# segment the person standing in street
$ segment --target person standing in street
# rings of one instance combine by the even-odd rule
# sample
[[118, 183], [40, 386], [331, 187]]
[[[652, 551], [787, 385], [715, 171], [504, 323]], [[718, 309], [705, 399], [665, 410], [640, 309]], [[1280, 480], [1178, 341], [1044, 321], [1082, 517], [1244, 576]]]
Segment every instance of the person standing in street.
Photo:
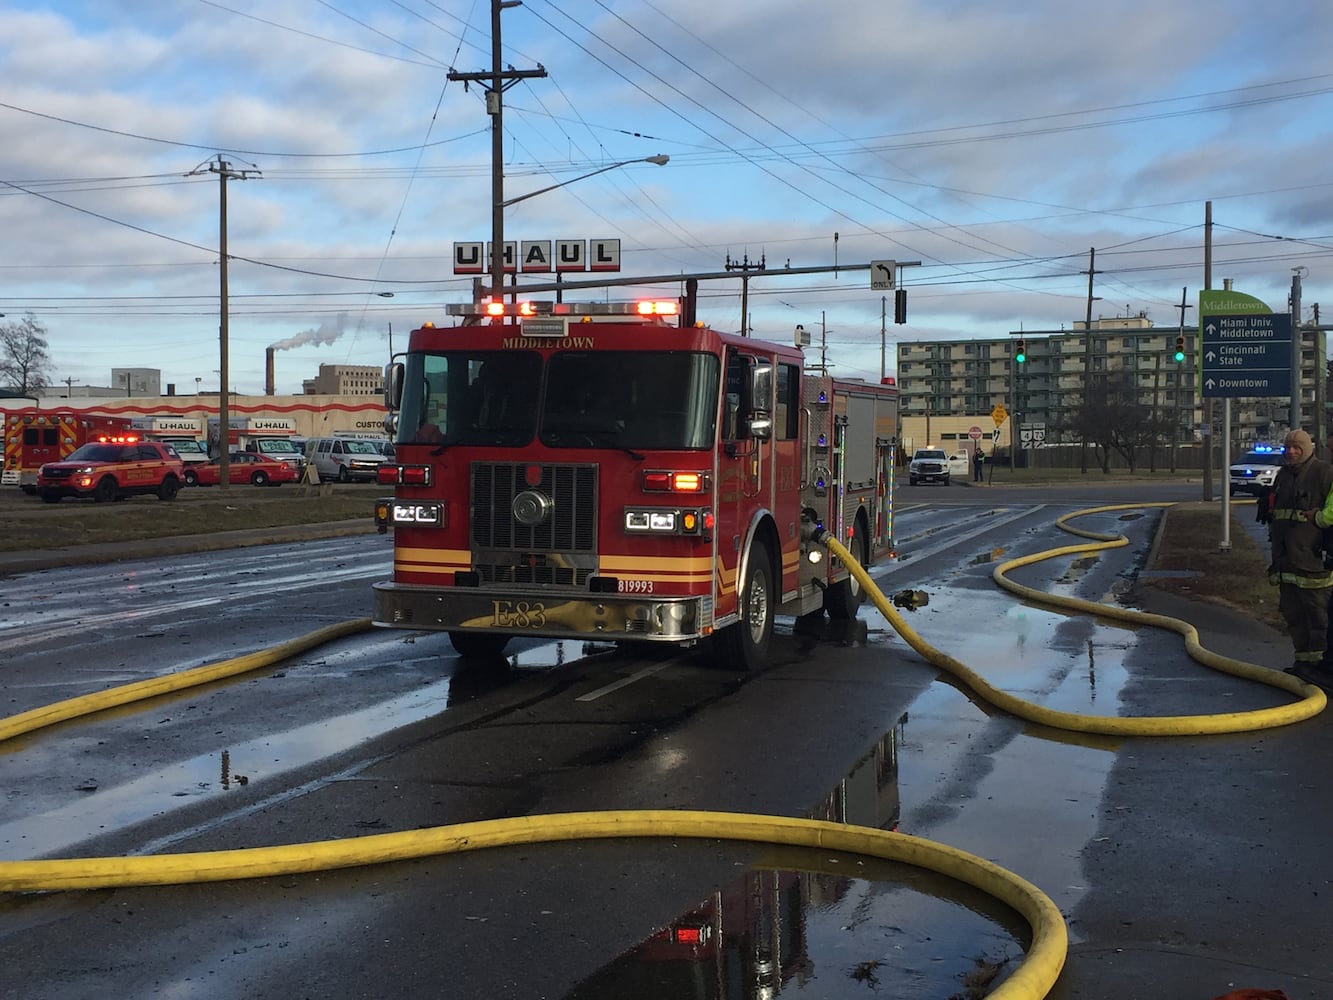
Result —
[[974, 468], [974, 482], [984, 482], [984, 477], [983, 471], [985, 458], [979, 441], [974, 448], [973, 462]]
[[1333, 572], [1323, 565], [1323, 529], [1333, 526], [1333, 465], [1315, 457], [1311, 435], [1298, 429], [1287, 434], [1282, 465], [1275, 480], [1270, 529], [1272, 559], [1268, 572], [1269, 581], [1279, 587], [1279, 607], [1294, 646], [1294, 663], [1286, 671], [1305, 681], [1333, 690], [1333, 670], [1323, 664], [1327, 641], [1330, 590], [1333, 586]]

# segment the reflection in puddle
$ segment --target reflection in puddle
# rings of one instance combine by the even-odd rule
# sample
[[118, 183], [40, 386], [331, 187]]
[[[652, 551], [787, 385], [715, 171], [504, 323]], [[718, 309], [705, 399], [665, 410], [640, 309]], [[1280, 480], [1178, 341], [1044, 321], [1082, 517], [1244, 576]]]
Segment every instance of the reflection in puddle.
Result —
[[[1027, 942], [1027, 927], [1015, 914], [985, 894], [936, 873], [879, 859], [794, 848], [771, 848], [758, 865], [721, 888], [578, 985], [566, 1000], [659, 996], [673, 1000], [751, 1000], [780, 996], [845, 996], [868, 988], [896, 998], [980, 996], [1011, 969]], [[898, 729], [888, 731], [813, 812], [813, 818], [893, 830], [899, 822]]]
[[830, 997], [858, 995], [868, 988], [897, 999], [984, 995], [961, 992], [979, 981], [979, 970], [989, 970], [986, 980], [995, 981], [1011, 969], [1022, 954], [1022, 923], [985, 895], [945, 878], [889, 862], [824, 852], [783, 850], [781, 867], [750, 870], [579, 984], [565, 1000], [621, 1000], [630, 996], [681, 1000], [755, 1000], [772, 997]]

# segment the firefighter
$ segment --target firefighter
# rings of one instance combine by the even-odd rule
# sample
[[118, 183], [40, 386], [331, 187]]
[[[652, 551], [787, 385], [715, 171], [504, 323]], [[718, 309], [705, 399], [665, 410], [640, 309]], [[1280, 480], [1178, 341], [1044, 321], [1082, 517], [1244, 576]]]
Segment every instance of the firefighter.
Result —
[[1333, 574], [1323, 563], [1323, 529], [1333, 526], [1333, 465], [1314, 457], [1312, 438], [1299, 428], [1287, 434], [1282, 466], [1276, 476], [1270, 533], [1272, 561], [1268, 571], [1269, 581], [1279, 587], [1279, 606], [1294, 646], [1294, 664], [1286, 671], [1308, 682], [1333, 688], [1333, 671], [1322, 663], [1327, 642], [1328, 610]]

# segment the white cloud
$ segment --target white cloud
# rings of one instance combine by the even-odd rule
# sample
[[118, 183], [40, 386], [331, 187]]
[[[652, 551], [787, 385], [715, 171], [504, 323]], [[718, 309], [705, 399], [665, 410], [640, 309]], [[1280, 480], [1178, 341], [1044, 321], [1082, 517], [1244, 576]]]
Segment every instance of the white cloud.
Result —
[[[627, 275], [722, 270], [727, 255], [766, 256], [770, 273], [751, 278], [750, 310], [756, 331], [785, 339], [797, 321], [812, 329], [824, 312], [856, 367], [877, 375], [880, 301], [857, 271], [797, 279], [775, 274], [783, 267], [831, 266], [848, 265], [886, 257], [912, 261], [910, 324], [888, 330], [889, 341], [1051, 328], [1083, 317], [1088, 247], [1098, 247], [1098, 309], [1148, 311], [1160, 324], [1174, 323], [1182, 285], [1195, 294], [1202, 280], [1204, 201], [1214, 200], [1216, 274], [1281, 308], [1293, 265], [1308, 265], [1305, 301], [1318, 301], [1333, 206], [1333, 185], [1326, 178], [1333, 75], [1315, 73], [1333, 25], [1333, 6], [1303, 2], [1259, 8], [1239, 0], [978, 2], [610, 0], [572, 6], [531, 0], [504, 12], [505, 64], [549, 73], [506, 90], [506, 197], [574, 179], [607, 163], [669, 153], [666, 168], [636, 163], [522, 202], [505, 213], [509, 239], [620, 237]], [[489, 5], [447, 1], [381, 5], [364, 0], [117, 4], [19, 1], [0, 8], [0, 70], [7, 82], [0, 124], [0, 313], [32, 311], [48, 330], [59, 377], [101, 384], [112, 366], [161, 366], [165, 380], [185, 384], [217, 368], [219, 181], [207, 164], [218, 153], [254, 178], [227, 184], [233, 383], [248, 392], [262, 388], [264, 347], [304, 331], [344, 327], [334, 341], [291, 348], [278, 388], [292, 392], [320, 361], [382, 362], [388, 331], [444, 319], [440, 303], [466, 299], [470, 282], [451, 274], [452, 243], [490, 237], [490, 141], [481, 85], [447, 81], [448, 69], [476, 73], [489, 68]], [[739, 279], [707, 286], [700, 316], [732, 330], [740, 325]]]

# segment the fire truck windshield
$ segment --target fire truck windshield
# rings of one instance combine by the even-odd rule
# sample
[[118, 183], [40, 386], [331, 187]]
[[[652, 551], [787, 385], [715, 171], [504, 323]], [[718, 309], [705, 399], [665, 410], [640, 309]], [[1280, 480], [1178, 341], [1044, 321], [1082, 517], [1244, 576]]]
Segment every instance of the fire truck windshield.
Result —
[[695, 449], [711, 447], [715, 435], [719, 373], [718, 359], [707, 353], [634, 351], [558, 352], [546, 362], [536, 351], [415, 353], [407, 355], [397, 443], [426, 442], [493, 447], [524, 447], [537, 437], [550, 448], [608, 448]]

